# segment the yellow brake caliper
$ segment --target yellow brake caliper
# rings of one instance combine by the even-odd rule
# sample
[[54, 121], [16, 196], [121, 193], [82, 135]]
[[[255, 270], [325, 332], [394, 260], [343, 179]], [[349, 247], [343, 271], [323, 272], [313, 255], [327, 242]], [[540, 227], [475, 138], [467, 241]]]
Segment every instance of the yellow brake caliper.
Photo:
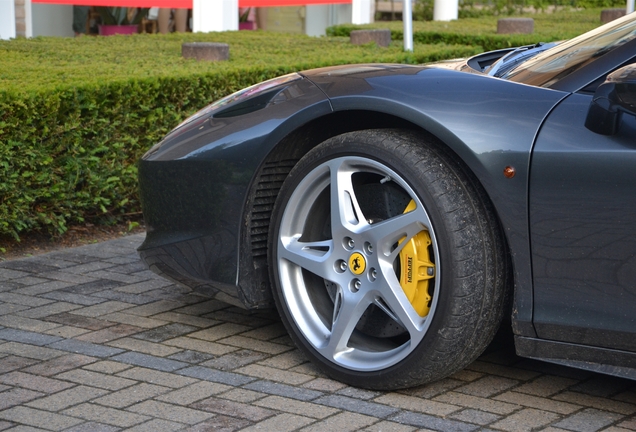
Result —
[[[403, 248], [399, 254], [401, 267], [400, 284], [405, 294], [417, 313], [421, 316], [425, 316], [429, 313], [431, 297], [429, 293], [429, 281], [435, 277], [435, 265], [430, 261], [429, 250], [431, 243], [431, 239], [428, 231], [421, 231], [412, 238]], [[416, 208], [415, 200], [411, 200], [404, 212], [405, 213], [412, 211]], [[399, 241], [400, 245], [406, 239], [406, 236]]]

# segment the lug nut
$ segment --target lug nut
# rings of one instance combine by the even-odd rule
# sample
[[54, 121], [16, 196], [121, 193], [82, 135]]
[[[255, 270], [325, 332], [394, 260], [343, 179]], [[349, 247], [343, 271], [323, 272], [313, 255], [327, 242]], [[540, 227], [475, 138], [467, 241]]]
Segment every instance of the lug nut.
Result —
[[348, 247], [351, 249], [353, 249], [355, 245], [355, 243], [353, 239], [349, 239], [347, 243]]
[[348, 266], [346, 261], [342, 260], [336, 260], [334, 264], [334, 271], [338, 273], [343, 273], [347, 270]]
[[371, 255], [373, 252], [373, 247], [369, 242], [365, 242], [364, 249], [365, 252], [369, 255]]

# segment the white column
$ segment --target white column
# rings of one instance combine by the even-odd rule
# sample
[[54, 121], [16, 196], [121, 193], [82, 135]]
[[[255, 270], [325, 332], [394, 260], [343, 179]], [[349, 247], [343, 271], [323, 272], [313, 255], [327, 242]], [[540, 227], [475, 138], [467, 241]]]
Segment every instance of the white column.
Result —
[[433, 19], [436, 21], [447, 21], [454, 20], [458, 19], [458, 0], [435, 0], [434, 5], [434, 14]]
[[11, 39], [16, 37], [16, 21], [14, 0], [0, 0], [0, 39]]
[[403, 0], [403, 26], [404, 28], [403, 33], [404, 51], [413, 51], [413, 40], [412, 17], [412, 5], [411, 0]]
[[634, 12], [634, 6], [635, 8], [634, 0], [627, 0], [626, 10], [627, 14]]
[[29, 38], [33, 37], [33, 25], [32, 8], [32, 4], [31, 0], [25, 0], [24, 4], [25, 12], [26, 33], [26, 37]]
[[352, 0], [352, 24], [368, 24], [373, 22], [372, 9], [372, 5], [371, 0]]
[[238, 0], [193, 0], [193, 32], [208, 32], [217, 31], [238, 30]]

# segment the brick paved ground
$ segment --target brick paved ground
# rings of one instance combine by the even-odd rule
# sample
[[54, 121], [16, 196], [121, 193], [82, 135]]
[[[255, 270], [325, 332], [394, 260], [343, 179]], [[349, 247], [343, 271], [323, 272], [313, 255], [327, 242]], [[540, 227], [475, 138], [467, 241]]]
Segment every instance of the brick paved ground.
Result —
[[464, 370], [441, 382], [401, 392], [373, 392], [350, 387], [323, 377], [292, 345], [274, 311], [251, 313], [197, 295], [166, 282], [145, 269], [134, 252], [144, 235], [135, 236], [0, 264], [0, 430], [111, 431], [124, 429], [138, 431], [206, 430], [339, 431], [479, 431], [636, 431], [636, 383], [515, 357], [509, 343], [494, 344], [485, 355]]

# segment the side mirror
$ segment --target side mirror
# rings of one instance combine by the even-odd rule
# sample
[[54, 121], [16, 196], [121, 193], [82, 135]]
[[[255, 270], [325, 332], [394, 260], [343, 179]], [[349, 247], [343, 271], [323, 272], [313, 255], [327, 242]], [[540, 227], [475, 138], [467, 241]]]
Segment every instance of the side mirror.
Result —
[[585, 124], [585, 127], [596, 133], [604, 135], [613, 135], [618, 131], [622, 114], [625, 113], [636, 116], [636, 64], [630, 64], [619, 69], [608, 75], [604, 83], [597, 88], [589, 108]]

